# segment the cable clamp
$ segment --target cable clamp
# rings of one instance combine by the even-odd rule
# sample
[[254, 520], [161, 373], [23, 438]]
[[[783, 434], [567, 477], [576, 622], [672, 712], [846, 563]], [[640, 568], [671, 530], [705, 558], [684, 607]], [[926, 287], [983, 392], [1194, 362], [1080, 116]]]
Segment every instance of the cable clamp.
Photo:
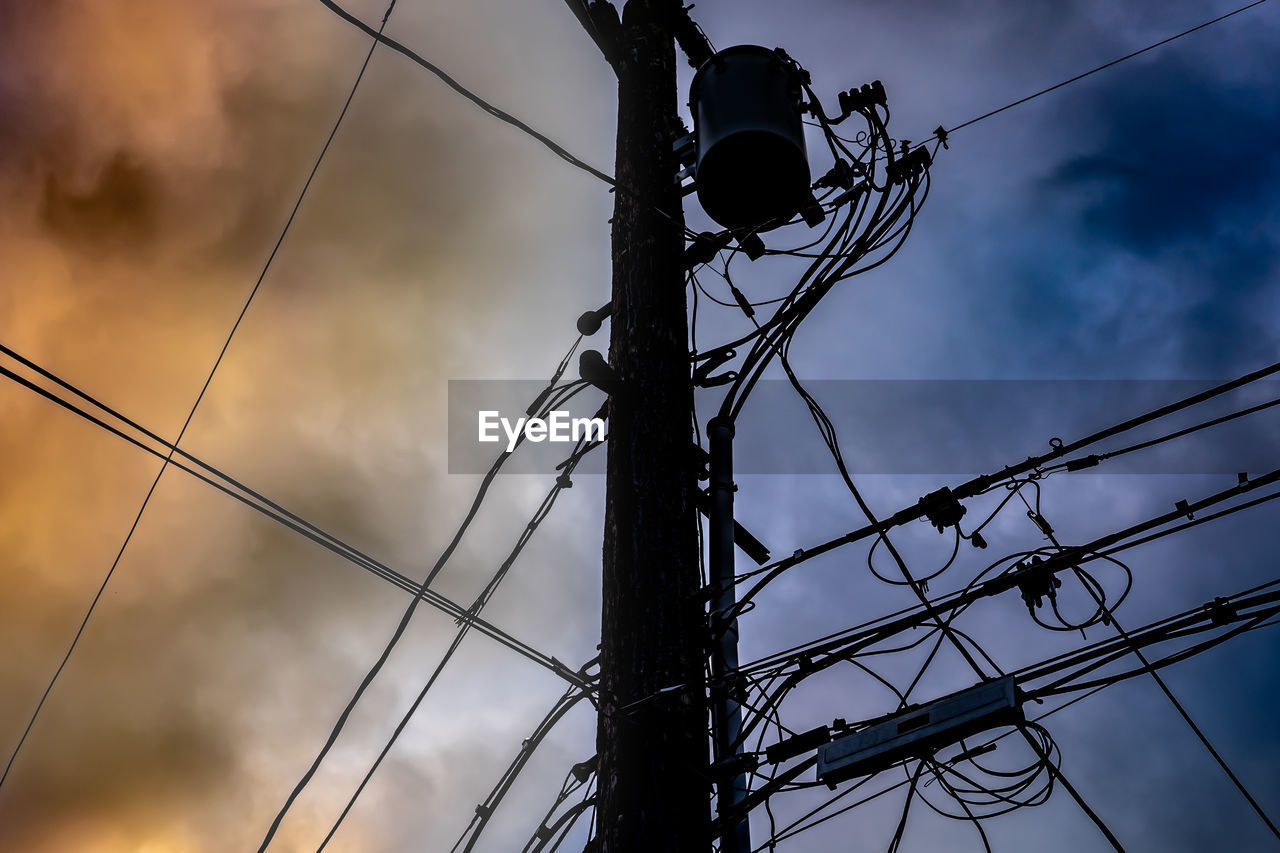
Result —
[[814, 189], [832, 188], [851, 189], [854, 183], [855, 175], [854, 169], [849, 162], [842, 158], [838, 158], [834, 165], [826, 174], [813, 184]]
[[1073, 472], [1082, 470], [1096, 466], [1101, 462], [1101, 456], [1094, 454], [1083, 457], [1066, 461], [1065, 471], [1069, 472]]
[[1223, 597], [1216, 597], [1212, 602], [1205, 604], [1202, 608], [1209, 617], [1212, 624], [1216, 626], [1224, 626], [1230, 624], [1238, 619], [1238, 610], [1229, 600]]
[[598, 764], [598, 755], [577, 764], [573, 765], [570, 772], [579, 783], [585, 783], [591, 774], [595, 772]]
[[1190, 507], [1188, 502], [1185, 498], [1176, 502], [1175, 509], [1182, 514], [1189, 520], [1194, 520], [1194, 514]]
[[924, 145], [913, 149], [907, 150], [889, 165], [886, 171], [890, 183], [903, 183], [925, 172], [932, 164], [932, 159]]
[[736, 356], [736, 350], [731, 349], [717, 351], [711, 354], [694, 370], [693, 381], [696, 386], [708, 381], [710, 373]]
[[944, 487], [934, 492], [930, 493], [919, 499], [917, 506], [920, 515], [924, 515], [937, 530], [941, 533], [946, 527], [958, 525], [961, 519], [968, 512], [948, 487]]
[[1046, 597], [1051, 601], [1056, 601], [1056, 590], [1062, 586], [1062, 582], [1054, 573], [1049, 561], [1037, 556], [1025, 564], [1020, 564], [1013, 574], [1013, 579], [1029, 612], [1033, 613], [1036, 608], [1042, 607]]

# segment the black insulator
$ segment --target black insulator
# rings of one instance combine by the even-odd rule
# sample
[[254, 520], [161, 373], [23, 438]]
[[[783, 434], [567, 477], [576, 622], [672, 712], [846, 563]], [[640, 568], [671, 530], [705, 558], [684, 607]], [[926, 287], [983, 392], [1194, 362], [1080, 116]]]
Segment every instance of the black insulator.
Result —
[[595, 387], [611, 395], [618, 393], [621, 385], [616, 374], [601, 354], [595, 350], [586, 350], [579, 355], [579, 369], [580, 377]]
[[601, 327], [604, 319], [611, 315], [612, 303], [610, 302], [596, 310], [584, 312], [577, 320], [576, 325], [578, 332], [584, 336], [594, 335]]

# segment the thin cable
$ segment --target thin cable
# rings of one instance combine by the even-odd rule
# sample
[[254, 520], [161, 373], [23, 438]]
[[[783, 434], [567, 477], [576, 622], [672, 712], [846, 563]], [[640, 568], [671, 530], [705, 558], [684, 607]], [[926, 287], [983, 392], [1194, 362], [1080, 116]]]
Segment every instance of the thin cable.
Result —
[[[298, 797], [306, 787], [339, 737], [356, 706], [382, 669], [407, 629], [423, 596], [457, 549], [484, 501], [488, 491], [504, 464], [513, 454], [515, 447], [500, 453], [482, 480], [469, 509], [453, 536], [421, 583], [380, 655], [367, 672], [334, 724], [328, 737], [311, 764], [298, 781], [277, 814], [258, 849], [258, 853], [263, 853], [269, 846], [284, 818]], [[569, 359], [567, 354], [551, 383], [552, 388], [557, 383]], [[547, 405], [555, 406], [556, 400], [551, 400]], [[514, 447], [523, 443], [523, 435]], [[575, 349], [581, 340], [580, 336], [574, 344]]]
[[[1142, 414], [1067, 444], [1057, 441], [1051, 442], [1052, 451], [1006, 467], [999, 471], [982, 475], [952, 488], [953, 495], [962, 500], [984, 493], [996, 486], [1029, 473], [1037, 477], [1046, 464], [1091, 445], [1222, 395], [1280, 372], [1280, 361], [1206, 390]], [[796, 565], [844, 546], [922, 517], [923, 513], [918, 504], [899, 511], [879, 525], [868, 525], [813, 547], [798, 549], [793, 555], [760, 568], [737, 576], [738, 583], [763, 573], [768, 576], [742, 599], [747, 599], [770, 581]]]
[[1267, 2], [1267, 0], [1254, 0], [1256, 1], [1143, 48], [1111, 61], [999, 108], [990, 111], [943, 132], [946, 136], [959, 130], [1052, 92], [1123, 62], [1234, 16]]
[[[751, 853], [762, 853], [768, 846], [795, 836], [816, 826], [900, 788], [909, 783], [909, 778], [905, 779], [853, 803], [843, 807], [837, 811], [819, 818], [806, 825], [800, 825], [875, 778], [872, 774], [829, 800], [798, 818], [782, 829], [782, 834], [776, 835], [760, 847], [755, 848]], [[1100, 686], [1080, 694], [1040, 715], [1028, 722], [1036, 723], [1098, 693], [1104, 688]], [[1013, 734], [1015, 729], [1010, 729], [983, 744], [989, 746]]]
[[[531, 759], [537, 748], [563, 716], [587, 694], [571, 687], [557, 702], [522, 743], [520, 751], [483, 802], [475, 811], [468, 826], [450, 849], [450, 853], [457, 853], [461, 847], [462, 853], [470, 853], [492, 817], [519, 775]], [[598, 661], [594, 661], [583, 667], [583, 672]]]
[[1139, 442], [1111, 451], [1064, 461], [1041, 469], [1046, 476], [1061, 470], [1078, 471], [1130, 453], [1147, 449], [1216, 426], [1236, 420], [1280, 405], [1280, 397], [1272, 400], [1205, 421], [1147, 440]]
[[[406, 592], [413, 593], [419, 588], [415, 581], [320, 528], [235, 479], [169, 443], [121, 415], [114, 415], [142, 433], [225, 482], [220, 482], [194, 468], [175, 460], [171, 465], [329, 551], [335, 555]], [[455, 619], [466, 622], [486, 635], [572, 684], [582, 687], [581, 681], [555, 660], [472, 614], [465, 608], [432, 589], [421, 595], [426, 603]], [[14, 382], [149, 454], [163, 460], [164, 454], [114, 426], [0, 365], [0, 375]], [[43, 369], [39, 371], [108, 413], [113, 411]], [[581, 387], [577, 382], [565, 388]]]
[[1067, 778], [1060, 768], [1052, 762], [1049, 756], [1043, 752], [1040, 744], [1031, 735], [1028, 729], [1042, 729], [1034, 724], [1025, 724], [1017, 728], [1034, 751], [1042, 757], [1048, 770], [1062, 786], [1090, 819], [1118, 853], [1125, 853], [1125, 849], [1101, 817], [1093, 810]]
[[383, 35], [382, 29], [375, 30], [331, 0], [318, 0], [327, 8], [339, 17], [381, 43], [405, 56], [434, 75], [450, 88], [492, 116], [522, 131], [542, 144], [559, 157], [575, 167], [590, 174], [611, 186], [618, 186], [614, 178], [585, 162], [545, 135], [509, 113], [495, 106], [462, 85], [440, 68], [400, 42]]
[[[470, 629], [470, 623], [463, 623], [457, 631], [453, 640], [414, 701], [404, 714], [379, 754], [349, 799], [346, 805], [317, 849], [317, 853], [321, 853], [336, 833], [366, 787], [460, 646]], [[528, 523], [524, 527], [507, 557], [503, 560], [493, 578], [476, 599], [468, 611], [478, 615], [543, 521], [547, 517], [577, 465], [586, 455], [583, 448], [587, 441], [585, 436], [570, 457], [562, 475], [558, 478]], [[589, 445], [590, 449], [598, 446], [599, 442]]]
[[[1280, 841], [1280, 830], [1210, 741], [1142, 651], [1132, 640], [1129, 634], [1120, 624], [1114, 614], [1114, 606], [1108, 607], [1105, 602], [1088, 584], [1082, 584], [1095, 600], [1099, 610], [1107, 616], [1110, 623], [1146, 669], [1161, 691], [1207, 751], [1254, 811], [1276, 838]], [[1052, 532], [1046, 530], [1046, 535], [1055, 546], [1062, 547]]]
[[[109, 569], [99, 587], [68, 648], [40, 699], [0, 777], [1, 788], [53, 688], [78, 644], [86, 627], [129, 544], [151, 499], [197, 411], [239, 327], [264, 280], [299, 210], [306, 193], [343, 121], [367, 68], [377, 43], [375, 41], [367, 54], [341, 110], [299, 194], [284, 226], [221, 348], [179, 432], [146, 495]], [[384, 29], [397, 0], [392, 0], [381, 23]]]
[[512, 453], [504, 450], [485, 476], [465, 517], [448, 544], [419, 586], [418, 594], [414, 595], [379, 656], [369, 669], [339, 715], [320, 750], [287, 797], [271, 824], [258, 849], [258, 853], [266, 851], [291, 807], [313, 777], [337, 740], [358, 703], [386, 663], [411, 621], [421, 597], [452, 556], [479, 510], [502, 465]]

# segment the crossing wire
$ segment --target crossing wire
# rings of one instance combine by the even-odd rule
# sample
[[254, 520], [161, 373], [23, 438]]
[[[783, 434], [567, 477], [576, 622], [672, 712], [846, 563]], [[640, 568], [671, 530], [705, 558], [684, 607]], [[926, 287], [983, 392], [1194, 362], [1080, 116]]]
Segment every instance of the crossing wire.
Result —
[[[1251, 808], [1276, 838], [1280, 841], [1280, 830], [1260, 804], [1205, 734], [1148, 659], [1139, 646], [1134, 643], [1129, 633], [1122, 627], [1113, 611], [1089, 584], [1082, 584], [1112, 626], [1130, 648], [1176, 711]], [[1062, 547], [1052, 530], [1041, 528], [1054, 547]]]
[[[283, 507], [265, 496], [186, 452], [175, 448], [122, 416], [117, 416], [123, 421], [206, 472], [176, 460], [170, 464], [351, 563], [407, 592], [415, 592], [418, 586], [416, 582]], [[421, 597], [426, 603], [449, 616], [465, 623], [572, 684], [583, 688], [584, 682], [554, 658], [542, 653], [475, 615], [467, 609], [434, 590], [427, 590]], [[0, 365], [0, 375], [28, 389], [157, 458], [164, 459], [164, 454], [73, 403], [64, 399]], [[87, 396], [88, 401], [114, 416], [113, 411]], [[0, 351], [10, 352], [7, 347], [0, 345]]]
[[[56, 683], [78, 645], [86, 627], [114, 574], [159, 484], [206, 394], [217, 371], [222, 362], [235, 335], [260, 288], [292, 225], [310, 186], [343, 121], [368, 66], [377, 42], [374, 42], [364, 60], [336, 120], [321, 149], [282, 229], [224, 342], [181, 428], [146, 495], [124, 539], [74, 635], [71, 642], [39, 700], [0, 777], [0, 788], [4, 783]], [[382, 21], [384, 29], [397, 0], [391, 0]]]

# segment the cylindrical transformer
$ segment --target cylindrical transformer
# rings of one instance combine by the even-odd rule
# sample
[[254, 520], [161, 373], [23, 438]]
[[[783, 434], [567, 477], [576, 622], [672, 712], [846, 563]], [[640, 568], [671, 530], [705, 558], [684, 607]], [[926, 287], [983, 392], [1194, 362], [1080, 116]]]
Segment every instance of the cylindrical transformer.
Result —
[[690, 105], [696, 132], [696, 183], [699, 200], [707, 215], [727, 228], [758, 228], [771, 223], [780, 224], [797, 213], [809, 196], [810, 180], [801, 114], [801, 83], [798, 70], [769, 49], [752, 45], [740, 45], [721, 50], [699, 68], [691, 84]]

